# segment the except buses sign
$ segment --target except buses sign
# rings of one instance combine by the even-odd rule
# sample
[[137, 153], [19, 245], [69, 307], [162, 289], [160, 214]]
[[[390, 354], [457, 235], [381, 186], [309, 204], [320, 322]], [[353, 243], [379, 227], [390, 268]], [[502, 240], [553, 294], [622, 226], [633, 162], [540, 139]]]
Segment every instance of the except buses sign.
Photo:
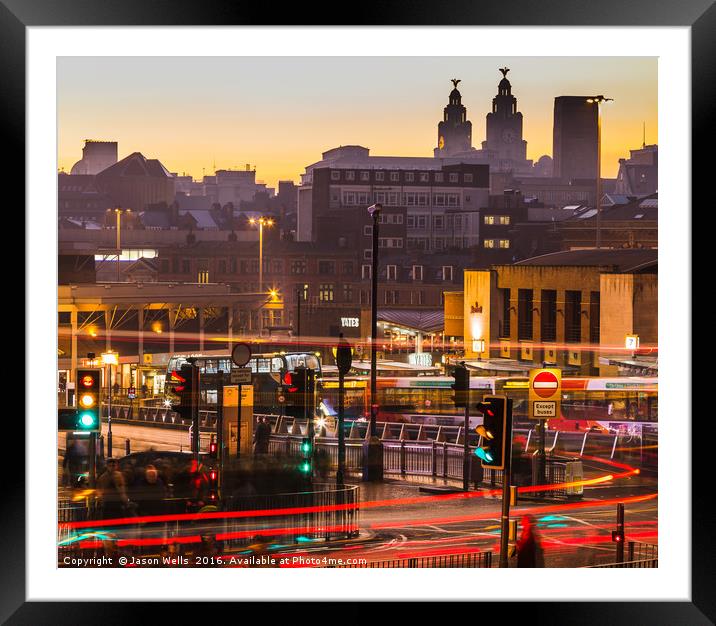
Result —
[[530, 370], [529, 392], [529, 415], [530, 419], [542, 419], [559, 418], [561, 415], [560, 411], [561, 389], [561, 370], [556, 368], [547, 368], [545, 369], [534, 369]]

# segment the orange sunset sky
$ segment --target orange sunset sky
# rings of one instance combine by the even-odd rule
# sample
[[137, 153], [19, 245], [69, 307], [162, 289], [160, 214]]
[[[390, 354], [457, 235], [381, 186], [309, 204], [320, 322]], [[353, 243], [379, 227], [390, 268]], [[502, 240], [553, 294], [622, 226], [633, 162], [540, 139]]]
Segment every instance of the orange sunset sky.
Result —
[[544, 154], [552, 155], [552, 121], [555, 96], [602, 94], [615, 100], [603, 108], [603, 176], [615, 177], [619, 159], [642, 145], [642, 127], [646, 124], [646, 144], [657, 143], [657, 58], [648, 57], [132, 57], [65, 57], [58, 59], [57, 75], [58, 115], [58, 168], [68, 171], [80, 157], [84, 139], [119, 141], [119, 158], [135, 151], [160, 160], [171, 171], [200, 177], [217, 169], [257, 167], [257, 179], [275, 187], [278, 180], [298, 180], [307, 165], [319, 160], [323, 151], [340, 145], [357, 144], [370, 148], [372, 155], [431, 156], [437, 141], [437, 126], [452, 87], [450, 78], [459, 78], [463, 102], [473, 126], [473, 146], [478, 148], [485, 137], [485, 119], [501, 78], [498, 68], [506, 65], [519, 111], [523, 112], [527, 157], [535, 160]]

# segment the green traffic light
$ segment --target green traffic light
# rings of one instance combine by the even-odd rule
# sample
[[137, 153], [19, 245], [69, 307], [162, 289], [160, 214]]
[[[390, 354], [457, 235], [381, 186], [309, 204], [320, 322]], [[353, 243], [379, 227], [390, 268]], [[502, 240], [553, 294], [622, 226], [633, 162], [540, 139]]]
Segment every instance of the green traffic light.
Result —
[[311, 472], [311, 465], [309, 461], [304, 461], [299, 467], [300, 471], [304, 473], [308, 473]]
[[311, 449], [311, 444], [308, 442], [303, 442], [300, 448], [302, 453], [306, 454], [310, 453]]
[[79, 420], [81, 426], [85, 428], [91, 428], [95, 425], [96, 421], [95, 414], [87, 412], [81, 414]]
[[492, 455], [488, 451], [483, 448], [478, 447], [475, 451], [476, 456], [486, 463], [491, 463], [494, 459]]

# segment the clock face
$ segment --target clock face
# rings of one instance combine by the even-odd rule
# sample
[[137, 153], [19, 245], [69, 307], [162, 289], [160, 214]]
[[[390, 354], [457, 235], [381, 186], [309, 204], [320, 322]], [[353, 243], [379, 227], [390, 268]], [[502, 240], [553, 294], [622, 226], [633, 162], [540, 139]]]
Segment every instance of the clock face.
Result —
[[438, 143], [438, 147], [439, 149], [443, 149], [445, 144], [444, 137], [440, 135]]
[[506, 143], [512, 143], [517, 140], [517, 136], [514, 130], [510, 129], [506, 129], [502, 131], [502, 140]]

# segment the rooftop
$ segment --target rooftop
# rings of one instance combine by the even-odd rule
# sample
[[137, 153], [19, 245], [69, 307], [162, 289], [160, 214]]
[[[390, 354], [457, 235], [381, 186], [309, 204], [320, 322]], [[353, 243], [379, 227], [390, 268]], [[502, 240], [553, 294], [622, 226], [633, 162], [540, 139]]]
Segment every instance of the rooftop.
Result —
[[597, 249], [588, 249], [563, 251], [542, 255], [519, 261], [514, 265], [545, 266], [580, 266], [605, 267], [619, 273], [630, 273], [656, 268], [658, 264], [658, 249], [615, 249], [605, 248]]

